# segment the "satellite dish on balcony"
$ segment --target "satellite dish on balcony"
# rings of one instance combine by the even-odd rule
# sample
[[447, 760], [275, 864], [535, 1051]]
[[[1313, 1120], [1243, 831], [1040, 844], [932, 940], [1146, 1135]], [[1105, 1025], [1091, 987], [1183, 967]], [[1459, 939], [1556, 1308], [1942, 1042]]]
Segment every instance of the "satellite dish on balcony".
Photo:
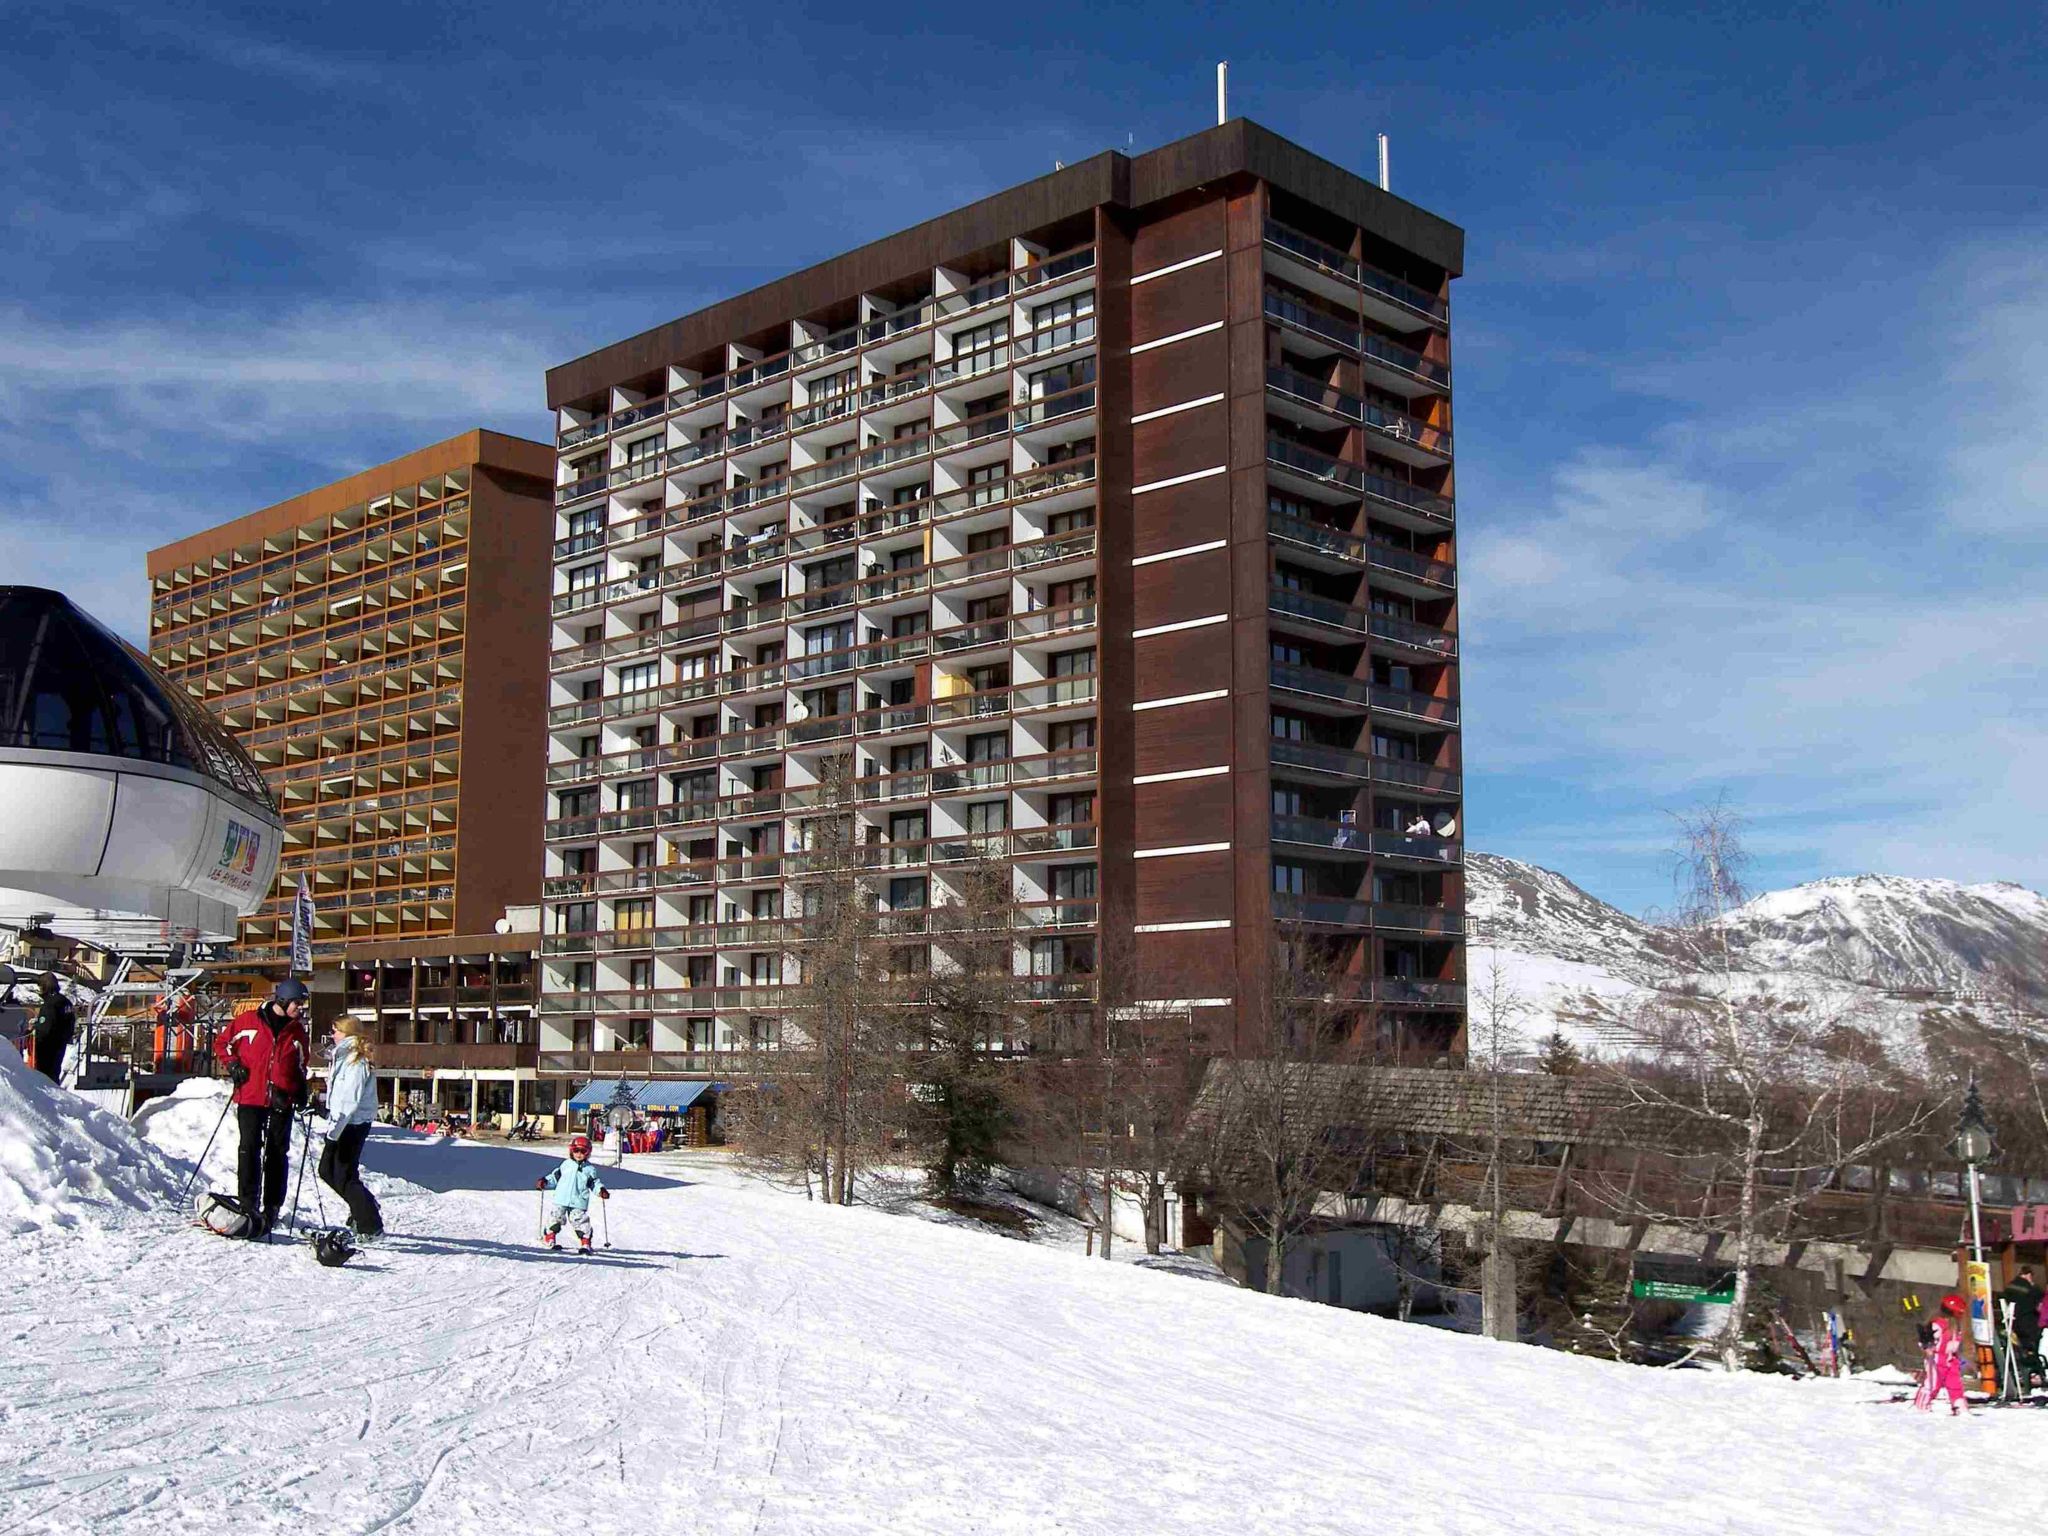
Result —
[[282, 821], [259, 770], [242, 746], [153, 664], [57, 591], [0, 585], [0, 923], [43, 911], [54, 930], [120, 949], [170, 941], [233, 938], [238, 917], [253, 912], [271, 891], [280, 852]]

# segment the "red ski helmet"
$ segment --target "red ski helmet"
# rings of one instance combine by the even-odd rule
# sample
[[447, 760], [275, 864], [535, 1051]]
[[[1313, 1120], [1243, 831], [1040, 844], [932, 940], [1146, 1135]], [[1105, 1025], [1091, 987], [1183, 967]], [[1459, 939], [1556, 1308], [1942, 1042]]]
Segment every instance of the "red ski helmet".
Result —
[[577, 1134], [570, 1140], [568, 1148], [569, 1155], [573, 1157], [579, 1151], [587, 1156], [591, 1153], [592, 1147], [591, 1141], [587, 1135]]
[[1967, 1307], [1963, 1297], [1955, 1293], [1949, 1293], [1942, 1298], [1940, 1306], [1943, 1311], [1954, 1316], [1961, 1316], [1966, 1312]]

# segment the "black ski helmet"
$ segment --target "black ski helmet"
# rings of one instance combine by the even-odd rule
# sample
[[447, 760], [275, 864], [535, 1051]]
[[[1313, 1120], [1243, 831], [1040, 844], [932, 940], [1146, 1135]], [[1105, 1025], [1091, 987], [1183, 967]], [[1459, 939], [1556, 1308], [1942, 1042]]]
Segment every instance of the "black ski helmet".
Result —
[[311, 1240], [316, 1260], [324, 1267], [341, 1267], [358, 1251], [352, 1235], [346, 1227], [329, 1227], [315, 1234]]
[[277, 983], [274, 989], [274, 1000], [281, 1005], [297, 1001], [305, 1001], [309, 999], [310, 993], [305, 983], [295, 978], [288, 978]]

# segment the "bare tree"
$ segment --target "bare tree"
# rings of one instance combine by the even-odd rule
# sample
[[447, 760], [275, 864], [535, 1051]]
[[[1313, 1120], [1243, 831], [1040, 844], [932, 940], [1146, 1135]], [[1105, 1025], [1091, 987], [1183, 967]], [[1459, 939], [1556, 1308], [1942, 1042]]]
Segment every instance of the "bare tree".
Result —
[[751, 1094], [742, 1131], [746, 1154], [834, 1203], [852, 1203], [858, 1170], [884, 1147], [899, 1120], [905, 990], [895, 976], [873, 896], [862, 880], [850, 763], [840, 756], [824, 762], [814, 796], [815, 814], [803, 821], [799, 847], [792, 852], [794, 912], [787, 919], [782, 1021], [777, 1039], [757, 1042], [750, 1059]]
[[984, 857], [951, 867], [946, 877], [958, 896], [921, 914], [934, 949], [927, 982], [928, 1000], [912, 1072], [915, 1098], [914, 1125], [927, 1149], [926, 1169], [931, 1193], [942, 1201], [978, 1192], [998, 1157], [1013, 1113], [1001, 1060], [1021, 1034], [1022, 980], [1016, 973], [1015, 878], [1007, 861]]
[[1507, 1177], [1505, 1080], [1511, 1057], [1520, 1053], [1520, 1023], [1529, 1005], [1506, 978], [1497, 949], [1490, 953], [1486, 981], [1471, 997], [1468, 1012], [1468, 1068], [1480, 1075], [1486, 1091], [1484, 1257], [1481, 1282], [1482, 1328], [1487, 1337], [1513, 1342], [1518, 1336], [1517, 1258], [1507, 1234]]
[[1308, 936], [1291, 932], [1278, 938], [1267, 994], [1247, 1000], [1239, 1016], [1237, 1050], [1231, 1058], [1211, 1062], [1190, 1120], [1182, 1158], [1190, 1179], [1203, 1189], [1224, 1222], [1265, 1246], [1265, 1289], [1280, 1292], [1288, 1248], [1316, 1225], [1327, 1196], [1339, 1200], [1364, 1186], [1382, 1113], [1382, 1074], [1372, 1055], [1375, 1019], [1363, 1016], [1340, 967]]
[[1917, 1131], [1927, 1111], [1894, 1106], [1879, 1087], [1870, 1064], [1825, 1049], [1825, 1041], [1854, 1025], [1855, 997], [1840, 990], [1792, 997], [1740, 969], [1726, 918], [1745, 900], [1742, 877], [1746, 861], [1737, 815], [1719, 801], [1681, 819], [1681, 897], [1671, 950], [1688, 974], [1621, 1024], [1626, 1052], [1602, 1069], [1626, 1088], [1630, 1100], [1684, 1150], [1667, 1177], [1644, 1181], [1637, 1166], [1617, 1198], [1631, 1219], [1655, 1220], [1733, 1237], [1733, 1298], [1717, 1350], [1726, 1369], [1740, 1369], [1762, 1245], [1772, 1237], [1790, 1235], [1802, 1203], [1851, 1165], [1875, 1161], [1884, 1147]]

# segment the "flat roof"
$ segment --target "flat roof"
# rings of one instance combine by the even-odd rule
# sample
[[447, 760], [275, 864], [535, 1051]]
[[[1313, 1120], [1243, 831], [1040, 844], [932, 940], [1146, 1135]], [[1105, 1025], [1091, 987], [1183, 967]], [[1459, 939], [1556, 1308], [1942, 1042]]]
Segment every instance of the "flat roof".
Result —
[[1135, 157], [1110, 150], [553, 367], [547, 372], [547, 400], [551, 410], [721, 343], [828, 306], [1038, 226], [1052, 224], [1102, 205], [1142, 209], [1218, 180], [1241, 174], [1258, 178], [1338, 215], [1457, 276], [1462, 272], [1465, 231], [1247, 119], [1240, 117]]
[[151, 550], [147, 556], [147, 574], [152, 578], [196, 560], [295, 528], [307, 522], [454, 469], [481, 466], [553, 482], [554, 448], [531, 440], [478, 428]]

